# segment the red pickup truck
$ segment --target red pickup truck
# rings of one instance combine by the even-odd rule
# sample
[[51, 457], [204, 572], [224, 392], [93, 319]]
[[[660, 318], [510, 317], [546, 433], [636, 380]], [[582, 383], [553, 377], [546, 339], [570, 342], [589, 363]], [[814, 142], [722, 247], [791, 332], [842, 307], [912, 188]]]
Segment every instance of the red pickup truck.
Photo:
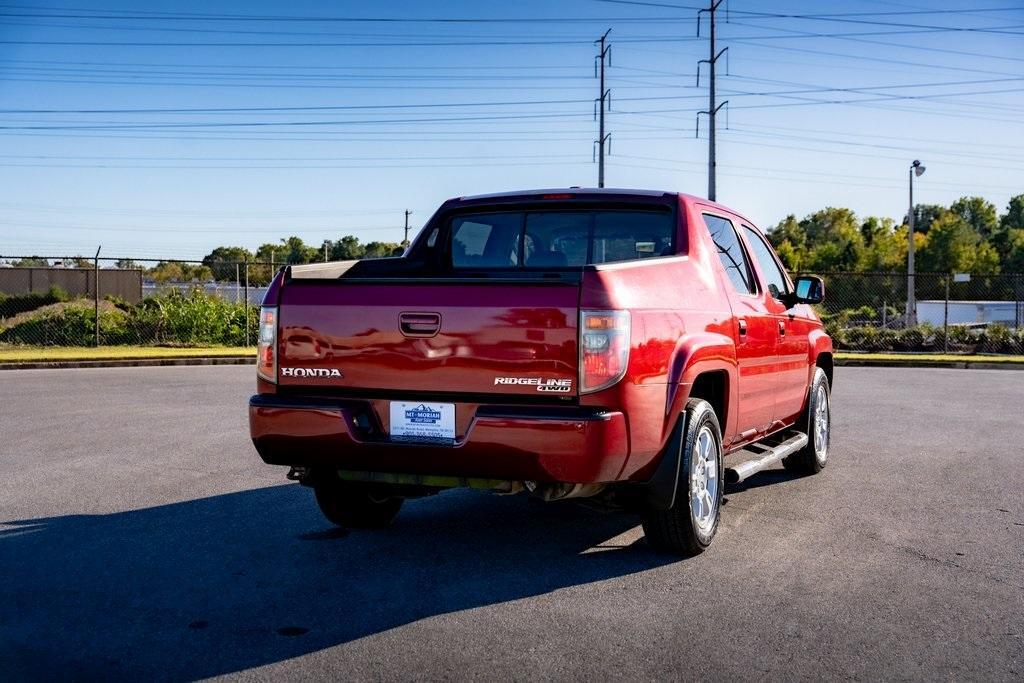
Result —
[[829, 447], [832, 344], [810, 304], [821, 302], [825, 287], [818, 277], [789, 278], [766, 239], [750, 220], [721, 205], [684, 194], [651, 191], [571, 188], [458, 198], [443, 203], [402, 257], [284, 267], [272, 282], [261, 310], [257, 392], [249, 402], [252, 441], [265, 463], [290, 466], [289, 477], [312, 487], [321, 510], [331, 522], [348, 527], [381, 527], [392, 522], [404, 500], [455, 487], [478, 487], [509, 493], [524, 491], [546, 500], [587, 497], [641, 516], [647, 539], [658, 549], [684, 554], [699, 553], [710, 544], [718, 528], [724, 486], [781, 460], [787, 469], [812, 474], [825, 467]]

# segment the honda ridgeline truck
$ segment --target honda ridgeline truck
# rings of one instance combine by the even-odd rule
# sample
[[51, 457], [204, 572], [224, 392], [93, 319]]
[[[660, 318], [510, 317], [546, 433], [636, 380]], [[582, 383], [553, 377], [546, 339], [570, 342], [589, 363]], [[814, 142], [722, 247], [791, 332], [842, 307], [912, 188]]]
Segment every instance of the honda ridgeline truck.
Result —
[[257, 392], [249, 401], [250, 437], [265, 463], [290, 467], [289, 477], [311, 487], [327, 520], [345, 527], [383, 527], [393, 520], [405, 500], [454, 487], [477, 487], [512, 493], [523, 491], [548, 501], [588, 497], [640, 516], [648, 541], [658, 549], [683, 554], [699, 553], [711, 543], [718, 527], [725, 481], [739, 481], [780, 459], [788, 470], [814, 474], [824, 468], [829, 454], [832, 343], [811, 305], [822, 301], [824, 285], [817, 277], [789, 278], [768, 241], [752, 222], [727, 207], [692, 196], [665, 192], [573, 188], [458, 198], [443, 203], [402, 257], [283, 267], [271, 284], [261, 310]]

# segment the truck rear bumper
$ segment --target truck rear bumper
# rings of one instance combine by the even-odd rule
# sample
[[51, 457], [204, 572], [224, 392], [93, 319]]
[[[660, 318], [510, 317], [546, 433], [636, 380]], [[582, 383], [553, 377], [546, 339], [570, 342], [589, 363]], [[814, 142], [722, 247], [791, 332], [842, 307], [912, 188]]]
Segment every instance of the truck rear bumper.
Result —
[[393, 442], [380, 427], [387, 401], [354, 399], [324, 399], [263, 394], [250, 398], [249, 415], [251, 438], [262, 459], [269, 464], [314, 467], [328, 467], [351, 470], [551, 482], [595, 483], [616, 481], [623, 469], [629, 452], [626, 420], [621, 412], [606, 412], [574, 407], [493, 406], [456, 403], [457, 420], [464, 424], [453, 445]]

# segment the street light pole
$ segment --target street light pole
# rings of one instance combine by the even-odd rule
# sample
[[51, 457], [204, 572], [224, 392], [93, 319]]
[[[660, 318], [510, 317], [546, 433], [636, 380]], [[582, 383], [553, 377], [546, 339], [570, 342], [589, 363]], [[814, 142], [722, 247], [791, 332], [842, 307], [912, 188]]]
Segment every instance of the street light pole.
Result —
[[905, 323], [907, 327], [917, 326], [916, 314], [915, 271], [915, 243], [914, 239], [915, 217], [913, 194], [913, 181], [915, 176], [921, 176], [926, 169], [919, 160], [914, 160], [908, 170], [909, 186], [908, 231], [907, 293]]

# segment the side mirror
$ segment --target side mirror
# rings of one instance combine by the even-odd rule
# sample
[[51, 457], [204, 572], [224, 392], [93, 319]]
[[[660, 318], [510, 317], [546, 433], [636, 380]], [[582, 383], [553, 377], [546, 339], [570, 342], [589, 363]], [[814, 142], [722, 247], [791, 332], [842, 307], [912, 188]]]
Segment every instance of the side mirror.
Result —
[[823, 302], [825, 289], [823, 280], [819, 277], [815, 276], [798, 276], [795, 281], [795, 286], [794, 303], [813, 304], [817, 304]]

